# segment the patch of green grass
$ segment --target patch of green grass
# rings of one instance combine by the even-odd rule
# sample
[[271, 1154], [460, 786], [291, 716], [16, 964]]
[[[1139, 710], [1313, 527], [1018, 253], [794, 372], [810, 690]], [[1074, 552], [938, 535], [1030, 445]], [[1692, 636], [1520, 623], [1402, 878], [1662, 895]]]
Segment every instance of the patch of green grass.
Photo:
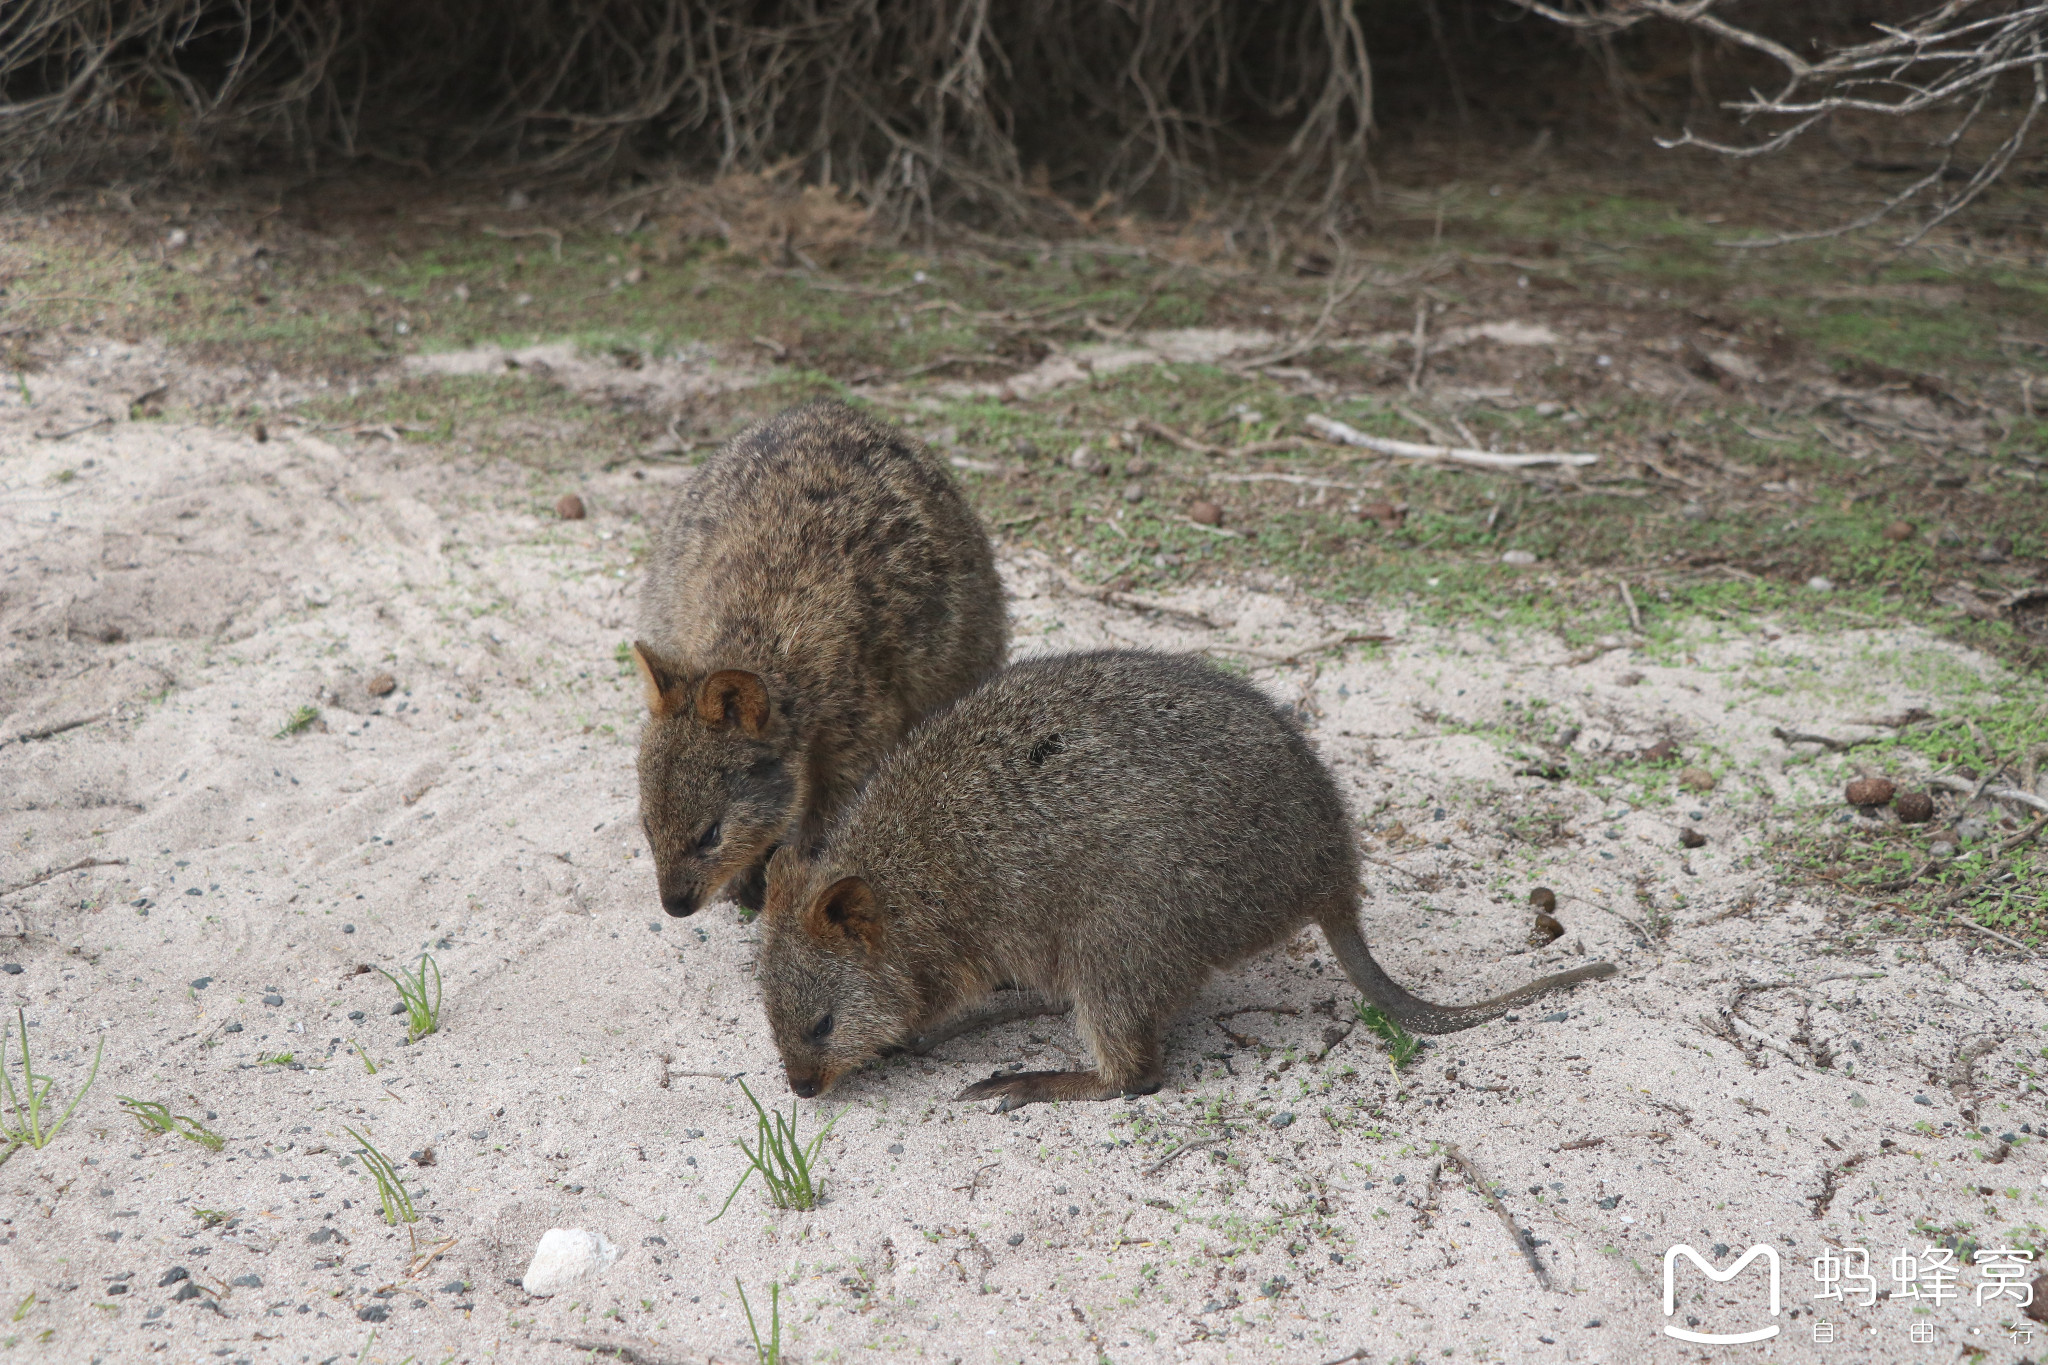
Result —
[[221, 1225], [233, 1217], [232, 1211], [200, 1208], [191, 1210], [193, 1214], [201, 1223], [204, 1228], [210, 1229]]
[[378, 1073], [378, 1068], [369, 1056], [367, 1052], [357, 1040], [351, 1038], [350, 1043], [354, 1047], [359, 1058], [365, 1066], [367, 1074], [374, 1075]]
[[280, 739], [291, 737], [303, 733], [318, 721], [321, 715], [319, 709], [310, 705], [302, 705], [292, 712], [287, 720], [274, 737]]
[[295, 1054], [291, 1052], [279, 1052], [277, 1053], [259, 1055], [258, 1065], [289, 1066], [295, 1061]]
[[117, 1097], [121, 1106], [134, 1116], [143, 1127], [153, 1132], [181, 1136], [213, 1152], [219, 1152], [224, 1146], [224, 1139], [194, 1117], [174, 1115], [166, 1104], [127, 1097]]
[[768, 1340], [764, 1345], [743, 1286], [736, 1276], [735, 1283], [750, 1330], [756, 1355], [757, 1365], [781, 1365], [782, 1358], [781, 1349], [779, 1305], [779, 1281], [771, 1283], [770, 1331]]
[[1356, 1016], [1365, 1027], [1381, 1040], [1392, 1067], [1398, 1070], [1411, 1064], [1420, 1054], [1422, 1043], [1382, 1010], [1361, 1001], [1356, 1007]]
[[[382, 969], [378, 969], [398, 990], [408, 1018], [408, 1043], [438, 1031], [438, 1019], [442, 996], [440, 972], [432, 956], [423, 952], [414, 969], [410, 971], [402, 967], [397, 975]], [[432, 974], [431, 999], [427, 979], [430, 970]]]
[[344, 1125], [344, 1130], [359, 1144], [358, 1152], [376, 1185], [385, 1219], [389, 1226], [417, 1223], [419, 1216], [411, 1196], [391, 1162], [370, 1140], [351, 1127]]
[[17, 1091], [7, 1068], [8, 1031], [0, 1031], [0, 1142], [6, 1143], [6, 1152], [0, 1152], [0, 1163], [22, 1146], [42, 1149], [59, 1135], [96, 1078], [105, 1042], [101, 1036], [87, 1079], [54, 1122], [46, 1124], [45, 1111], [50, 1105], [50, 1093], [55, 1084], [54, 1077], [33, 1072], [24, 1011], [16, 1009], [21, 1053], [20, 1063], [21, 1085]]
[[839, 1117], [834, 1114], [806, 1145], [800, 1141], [797, 1129], [798, 1110], [793, 1102], [790, 1116], [767, 1112], [742, 1080], [737, 1082], [757, 1114], [757, 1142], [751, 1148], [743, 1138], [734, 1140], [748, 1160], [747, 1168], [712, 1221], [722, 1217], [745, 1184], [756, 1172], [762, 1176], [774, 1207], [807, 1211], [816, 1207], [820, 1196], [815, 1168], [819, 1149]]

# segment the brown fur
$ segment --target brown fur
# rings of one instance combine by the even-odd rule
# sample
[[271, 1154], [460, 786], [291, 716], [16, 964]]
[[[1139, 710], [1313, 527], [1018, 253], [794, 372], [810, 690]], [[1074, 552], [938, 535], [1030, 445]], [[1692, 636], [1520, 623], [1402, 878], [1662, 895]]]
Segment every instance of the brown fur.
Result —
[[698, 471], [665, 513], [643, 590], [641, 636], [633, 648], [651, 714], [638, 751], [642, 824], [652, 850], [663, 907], [672, 915], [690, 914], [737, 879], [741, 898], [758, 905], [761, 867], [778, 842], [810, 847], [878, 761], [917, 720], [974, 687], [1001, 665], [1007, 618], [987, 536], [943, 467], [915, 440], [835, 402], [793, 408], [734, 439]]
[[1477, 1025], [1540, 993], [1613, 973], [1605, 962], [1552, 976], [1473, 1006], [1443, 1007], [1412, 996], [1378, 969], [1358, 929], [1358, 861], [1351, 821], [1331, 775], [1287, 716], [1257, 690], [1194, 659], [1137, 652], [1102, 652], [1019, 662], [920, 728], [881, 768], [813, 856], [786, 848], [770, 863], [761, 974], [767, 1016], [793, 1090], [815, 1095], [866, 1061], [931, 1033], [1007, 985], [1073, 1004], [1078, 1029], [1099, 1063], [1095, 1071], [1002, 1074], [964, 1090], [960, 1098], [1001, 1097], [1005, 1109], [1042, 1099], [1101, 1099], [1156, 1090], [1163, 1081], [1162, 1030], [1212, 973], [1284, 941], [1314, 921], [1364, 996], [1415, 1032], [1442, 1033]]

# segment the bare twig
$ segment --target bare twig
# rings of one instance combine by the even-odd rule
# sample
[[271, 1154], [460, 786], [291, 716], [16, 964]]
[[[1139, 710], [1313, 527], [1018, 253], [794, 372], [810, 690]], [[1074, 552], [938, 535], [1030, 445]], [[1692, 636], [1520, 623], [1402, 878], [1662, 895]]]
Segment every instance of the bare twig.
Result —
[[126, 859], [109, 859], [85, 858], [66, 867], [51, 870], [18, 884], [0, 889], [0, 898], [46, 882], [67, 873], [99, 866], [127, 866]]
[[1446, 1143], [1446, 1151], [1478, 1193], [1500, 1220], [1531, 1269], [1542, 1289], [1549, 1291], [1552, 1286], [1546, 1269], [1529, 1240], [1517, 1226], [1504, 1204], [1486, 1182], [1474, 1163], [1453, 1143]]
[[1432, 446], [1368, 435], [1346, 424], [1318, 414], [1312, 414], [1304, 420], [1311, 430], [1327, 439], [1401, 458], [1446, 461], [1492, 468], [1521, 468], [1551, 465], [1583, 466], [1597, 463], [1597, 454], [1559, 452], [1524, 454], [1504, 454], [1440, 445]]

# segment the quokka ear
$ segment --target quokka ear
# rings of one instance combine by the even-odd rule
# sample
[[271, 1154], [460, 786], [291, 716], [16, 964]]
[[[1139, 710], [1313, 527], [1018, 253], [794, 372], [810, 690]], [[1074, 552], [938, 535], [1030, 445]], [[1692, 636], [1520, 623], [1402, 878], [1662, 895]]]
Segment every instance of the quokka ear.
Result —
[[711, 674], [699, 687], [696, 698], [696, 708], [700, 718], [713, 725], [736, 724], [751, 738], [761, 738], [768, 727], [771, 714], [766, 686], [760, 675], [740, 670], [721, 670]]
[[677, 666], [645, 643], [636, 640], [631, 649], [643, 686], [644, 695], [651, 714], [658, 719], [678, 714], [688, 703], [688, 691], [680, 670]]
[[879, 948], [883, 931], [878, 902], [868, 884], [857, 875], [836, 880], [814, 899], [805, 917], [804, 929], [812, 938], [824, 943], [853, 942], [872, 952]]

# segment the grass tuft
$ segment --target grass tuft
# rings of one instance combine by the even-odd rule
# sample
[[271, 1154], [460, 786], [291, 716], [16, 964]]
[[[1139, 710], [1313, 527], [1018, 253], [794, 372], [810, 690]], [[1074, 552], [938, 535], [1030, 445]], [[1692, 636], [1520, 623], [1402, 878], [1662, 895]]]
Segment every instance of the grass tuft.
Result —
[[1383, 1042], [1391, 1065], [1397, 1070], [1411, 1064], [1420, 1053], [1422, 1042], [1378, 1008], [1361, 1002], [1357, 1008], [1357, 1018]]
[[193, 1117], [174, 1115], [166, 1104], [127, 1097], [117, 1097], [121, 1106], [150, 1131], [181, 1136], [213, 1152], [219, 1152], [224, 1146], [224, 1139]]
[[[429, 954], [422, 953], [414, 973], [401, 968], [398, 975], [378, 969], [398, 989], [408, 1017], [409, 1025], [409, 1043], [438, 1031], [438, 1016], [441, 1003], [441, 977], [437, 965]], [[432, 970], [432, 999], [428, 997], [428, 971]]]
[[321, 714], [318, 708], [308, 705], [302, 705], [293, 712], [274, 737], [279, 739], [288, 738], [303, 733], [319, 720]]
[[367, 1138], [352, 1128], [344, 1125], [344, 1129], [359, 1145], [359, 1153], [376, 1184], [388, 1226], [417, 1223], [419, 1215], [394, 1166]]
[[210, 1229], [221, 1225], [233, 1217], [233, 1211], [201, 1208], [190, 1211], [201, 1223], [203, 1228]]
[[100, 1039], [88, 1078], [53, 1124], [45, 1128], [43, 1114], [55, 1078], [33, 1072], [24, 1012], [16, 1009], [21, 1048], [22, 1088], [17, 1092], [6, 1068], [7, 1032], [0, 1032], [0, 1142], [7, 1146], [0, 1163], [20, 1147], [44, 1148], [59, 1135], [76, 1107], [95, 1082], [103, 1051], [104, 1037]]
[[820, 1146], [838, 1119], [835, 1114], [807, 1145], [800, 1142], [796, 1126], [798, 1112], [793, 1101], [791, 1116], [767, 1112], [741, 1079], [738, 1083], [757, 1113], [757, 1147], [749, 1147], [743, 1138], [734, 1142], [748, 1158], [749, 1166], [711, 1222], [722, 1217], [745, 1184], [757, 1172], [765, 1179], [774, 1207], [807, 1211], [816, 1207], [820, 1196], [814, 1168]]
[[771, 1283], [771, 1295], [770, 1332], [768, 1341], [764, 1346], [743, 1286], [736, 1276], [735, 1282], [750, 1329], [758, 1365], [780, 1365], [781, 1357], [779, 1306], [779, 1281]]

